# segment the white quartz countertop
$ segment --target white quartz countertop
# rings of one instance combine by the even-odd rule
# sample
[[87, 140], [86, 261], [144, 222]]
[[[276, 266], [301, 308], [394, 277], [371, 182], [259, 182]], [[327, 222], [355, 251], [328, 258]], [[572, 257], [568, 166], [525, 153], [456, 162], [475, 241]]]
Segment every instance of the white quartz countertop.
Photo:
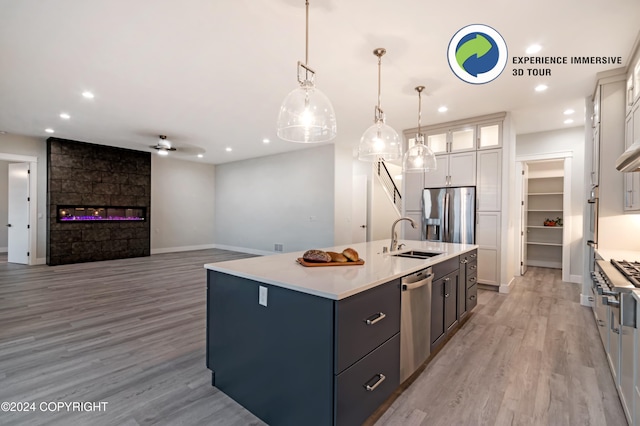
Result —
[[609, 261], [612, 259], [620, 261], [622, 260], [631, 261], [636, 261], [640, 262], [640, 251], [628, 250], [617, 250], [603, 249], [597, 248], [596, 252], [603, 260]]
[[365, 261], [365, 265], [306, 267], [297, 263], [296, 259], [302, 257], [304, 251], [295, 252], [206, 264], [207, 269], [327, 298], [337, 300], [345, 298], [389, 281], [407, 275], [477, 248], [477, 245], [430, 242], [426, 241], [401, 240], [406, 246], [400, 252], [416, 249], [433, 252], [439, 252], [443, 254], [427, 259], [417, 259], [393, 256], [388, 253], [382, 253], [384, 247], [388, 247], [391, 240], [378, 240], [378, 241], [325, 248], [318, 248], [327, 251], [341, 252], [349, 246], [359, 252], [359, 257]]

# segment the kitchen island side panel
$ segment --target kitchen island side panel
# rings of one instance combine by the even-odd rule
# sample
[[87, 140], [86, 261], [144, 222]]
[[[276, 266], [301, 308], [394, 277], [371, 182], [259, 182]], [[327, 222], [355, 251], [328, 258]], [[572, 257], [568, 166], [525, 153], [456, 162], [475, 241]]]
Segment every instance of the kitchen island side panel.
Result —
[[[215, 386], [266, 422], [275, 425], [331, 425], [334, 421], [333, 405], [334, 353], [333, 328], [334, 304], [332, 300], [214, 271], [208, 270], [207, 308], [207, 365], [213, 372]], [[259, 304], [259, 286], [267, 288], [267, 307]]]

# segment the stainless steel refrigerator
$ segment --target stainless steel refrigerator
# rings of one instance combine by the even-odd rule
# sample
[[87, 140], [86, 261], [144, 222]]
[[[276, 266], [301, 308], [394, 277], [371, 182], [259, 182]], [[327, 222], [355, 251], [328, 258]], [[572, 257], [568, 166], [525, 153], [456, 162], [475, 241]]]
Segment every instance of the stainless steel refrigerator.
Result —
[[423, 195], [422, 239], [432, 241], [475, 244], [476, 202], [475, 187], [449, 187], [425, 189]]

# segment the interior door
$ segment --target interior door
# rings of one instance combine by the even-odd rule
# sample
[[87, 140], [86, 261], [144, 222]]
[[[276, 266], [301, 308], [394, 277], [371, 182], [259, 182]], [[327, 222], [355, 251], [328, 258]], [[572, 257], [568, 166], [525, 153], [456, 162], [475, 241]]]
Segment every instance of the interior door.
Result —
[[528, 229], [527, 225], [528, 221], [528, 163], [522, 163], [523, 170], [522, 171], [522, 190], [521, 213], [521, 262], [520, 271], [521, 275], [525, 274], [527, 270], [527, 249]]
[[25, 264], [29, 263], [29, 195], [29, 163], [12, 163], [8, 165], [9, 174], [8, 181], [9, 186], [8, 191], [8, 262], [14, 263]]
[[358, 243], [365, 242], [367, 238], [367, 177], [364, 175], [357, 175], [353, 177], [352, 217], [351, 225], [352, 229], [352, 243]]

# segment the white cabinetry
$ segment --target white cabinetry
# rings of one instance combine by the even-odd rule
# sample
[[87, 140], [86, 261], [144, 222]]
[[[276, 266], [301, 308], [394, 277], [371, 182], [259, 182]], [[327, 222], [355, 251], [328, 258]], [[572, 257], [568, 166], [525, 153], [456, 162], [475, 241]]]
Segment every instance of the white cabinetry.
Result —
[[[635, 59], [631, 64], [627, 72], [625, 104], [626, 104], [625, 139], [625, 149], [635, 142], [640, 140], [640, 49], [635, 53]], [[623, 197], [624, 211], [640, 211], [640, 172], [624, 173], [624, 192]]]
[[477, 211], [500, 211], [501, 197], [501, 181], [502, 149], [495, 149], [478, 152], [477, 163]]
[[425, 172], [425, 188], [432, 188], [448, 186], [474, 186], [476, 183], [476, 152], [463, 152], [460, 153], [441, 155], [436, 156], [437, 170]]
[[477, 212], [476, 237], [476, 242], [479, 246], [478, 253], [478, 282], [484, 284], [495, 285], [499, 285], [500, 236], [501, 212]]
[[[624, 173], [624, 211], [640, 211], [640, 172]], [[636, 100], [634, 104], [630, 108], [626, 118], [625, 127], [625, 149], [629, 147], [635, 141], [640, 139], [640, 101]], [[627, 88], [627, 96], [633, 93], [633, 88]]]
[[[424, 128], [425, 142], [436, 154], [437, 170], [422, 174], [408, 173], [404, 174], [404, 215], [414, 218], [421, 218], [422, 210], [422, 188], [476, 186], [476, 242], [479, 246], [478, 255], [478, 282], [487, 285], [499, 286], [501, 282], [501, 261], [507, 257], [502, 252], [502, 237], [503, 219], [507, 220], [508, 212], [502, 212], [503, 162], [503, 142], [506, 116], [505, 112], [486, 116], [435, 125]], [[417, 129], [406, 129], [404, 134], [408, 146], [413, 142]], [[404, 223], [405, 238], [419, 237], [417, 233]]]

